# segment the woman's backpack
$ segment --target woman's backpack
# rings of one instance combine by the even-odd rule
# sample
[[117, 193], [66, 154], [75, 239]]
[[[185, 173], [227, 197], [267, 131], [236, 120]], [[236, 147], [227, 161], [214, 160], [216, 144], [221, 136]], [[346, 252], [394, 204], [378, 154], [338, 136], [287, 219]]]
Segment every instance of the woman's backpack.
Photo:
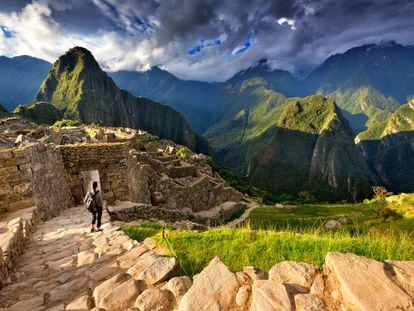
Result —
[[97, 211], [97, 206], [96, 197], [99, 192], [99, 190], [94, 193], [89, 193], [88, 197], [86, 201], [86, 207], [88, 211], [92, 213], [96, 213]]

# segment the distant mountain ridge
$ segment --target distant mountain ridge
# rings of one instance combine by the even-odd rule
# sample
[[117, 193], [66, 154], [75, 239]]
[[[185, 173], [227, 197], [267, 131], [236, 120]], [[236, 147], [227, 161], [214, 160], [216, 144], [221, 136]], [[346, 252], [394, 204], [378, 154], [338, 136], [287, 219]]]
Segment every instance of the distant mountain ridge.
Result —
[[9, 111], [14, 109], [18, 104], [25, 104], [32, 101], [40, 85], [50, 69], [52, 65], [50, 63], [40, 59], [24, 55], [11, 58], [4, 56], [0, 56], [0, 101]]

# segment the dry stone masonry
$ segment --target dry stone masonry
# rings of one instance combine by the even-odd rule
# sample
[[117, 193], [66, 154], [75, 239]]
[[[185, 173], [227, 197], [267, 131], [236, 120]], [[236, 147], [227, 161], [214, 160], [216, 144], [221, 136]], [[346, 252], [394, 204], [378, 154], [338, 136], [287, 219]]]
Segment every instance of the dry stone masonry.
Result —
[[68, 182], [73, 196], [78, 203], [82, 202], [84, 195], [80, 186], [81, 172], [85, 171], [98, 170], [99, 172], [101, 187], [104, 199], [110, 202], [117, 200], [128, 200], [127, 169], [127, 149], [125, 143], [115, 143], [80, 144], [59, 146], [58, 149], [61, 153]]

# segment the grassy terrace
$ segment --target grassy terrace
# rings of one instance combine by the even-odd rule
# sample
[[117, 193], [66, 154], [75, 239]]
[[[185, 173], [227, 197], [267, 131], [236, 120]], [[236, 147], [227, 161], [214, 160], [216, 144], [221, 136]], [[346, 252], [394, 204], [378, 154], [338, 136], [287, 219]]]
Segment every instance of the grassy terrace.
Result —
[[[404, 204], [388, 205], [382, 201], [371, 204], [317, 205], [303, 205], [279, 209], [272, 207], [262, 207], [255, 210], [251, 215], [250, 221], [242, 228], [234, 229], [224, 228], [210, 229], [204, 232], [181, 230], [175, 230], [171, 228], [165, 228], [166, 240], [162, 236], [160, 226], [153, 226], [127, 227], [123, 229], [134, 239], [141, 240], [151, 236], [160, 245], [166, 249], [168, 255], [177, 256], [182, 264], [183, 273], [190, 275], [200, 272], [216, 254], [234, 271], [239, 271], [245, 266], [252, 265], [268, 271], [275, 263], [286, 260], [302, 261], [321, 265], [327, 252], [333, 251], [350, 252], [378, 260], [392, 259], [397, 260], [414, 260], [414, 239], [413, 235], [414, 223], [413, 213], [409, 212]], [[336, 219], [343, 216], [350, 219], [351, 223], [330, 232], [323, 226], [327, 219]]]

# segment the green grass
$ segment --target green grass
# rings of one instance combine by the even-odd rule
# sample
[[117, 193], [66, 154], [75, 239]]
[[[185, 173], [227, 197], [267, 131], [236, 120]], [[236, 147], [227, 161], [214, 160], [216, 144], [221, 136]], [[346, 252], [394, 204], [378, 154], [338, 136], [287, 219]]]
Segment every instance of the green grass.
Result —
[[227, 229], [213, 229], [203, 232], [166, 230], [167, 240], [159, 233], [154, 236], [157, 243], [166, 248], [170, 255], [178, 257], [183, 268], [183, 272], [188, 275], [193, 275], [201, 271], [215, 255], [219, 256], [232, 271], [240, 271], [245, 266], [252, 265], [261, 269], [268, 270], [278, 262], [289, 260], [313, 263], [322, 266], [326, 254], [333, 251], [344, 252], [350, 252], [378, 260], [392, 259], [397, 260], [414, 260], [414, 250], [411, 239], [407, 233], [395, 232], [384, 235], [377, 233], [369, 233], [353, 236], [346, 232], [321, 233], [316, 230], [301, 234], [290, 231], [276, 232], [278, 231], [252, 230], [248, 228], [238, 229]]
[[351, 221], [353, 227], [357, 226], [361, 226], [367, 221], [377, 218], [385, 206], [378, 203], [376, 204], [357, 204], [317, 205], [306, 204], [295, 206], [286, 206], [282, 209], [278, 209], [273, 206], [266, 206], [255, 209], [250, 215], [250, 226], [254, 229], [273, 229], [277, 230], [284, 229], [288, 229], [298, 231], [312, 229], [323, 229], [327, 220], [345, 217]]
[[[368, 204], [305, 205], [291, 206], [280, 209], [273, 207], [260, 207], [253, 211], [249, 222], [244, 227], [235, 229], [225, 228], [210, 229], [203, 232], [165, 228], [158, 226], [124, 227], [125, 232], [132, 238], [141, 241], [150, 236], [172, 256], [177, 256], [180, 261], [183, 273], [190, 276], [200, 272], [215, 255], [219, 256], [232, 271], [240, 271], [245, 266], [252, 265], [261, 269], [268, 270], [275, 264], [279, 262], [289, 260], [313, 263], [319, 266], [323, 264], [326, 253], [335, 251], [345, 253], [349, 252], [377, 260], [414, 260], [414, 217], [411, 219], [412, 197], [401, 198], [400, 204], [388, 204], [383, 200], [373, 200]], [[332, 231], [323, 228], [327, 219], [337, 219], [343, 215], [353, 222]], [[390, 221], [385, 221], [385, 215], [393, 215]], [[160, 232], [165, 229], [164, 237]]]
[[135, 240], [139, 242], [144, 241], [146, 238], [151, 237], [162, 231], [164, 227], [154, 224], [145, 224], [147, 225], [133, 226], [125, 226], [122, 228], [124, 231], [130, 238]]

